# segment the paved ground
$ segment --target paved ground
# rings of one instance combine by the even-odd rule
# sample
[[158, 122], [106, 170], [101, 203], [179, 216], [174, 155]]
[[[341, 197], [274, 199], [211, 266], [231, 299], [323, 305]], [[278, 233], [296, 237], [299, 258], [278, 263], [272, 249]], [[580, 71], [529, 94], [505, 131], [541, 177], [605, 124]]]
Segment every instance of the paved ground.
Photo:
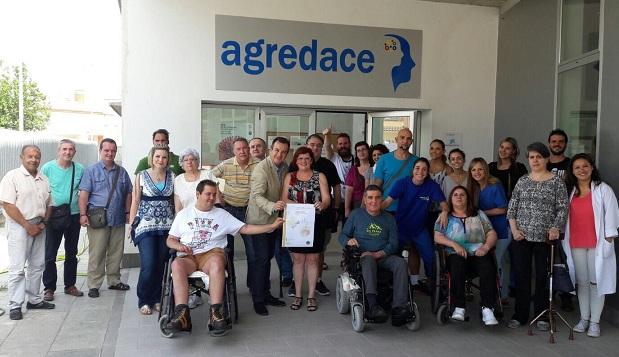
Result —
[[[7, 315], [0, 317], [0, 356], [84, 356], [145, 356], [152, 357], [172, 355], [177, 356], [345, 356], [498, 356], [619, 356], [619, 329], [602, 322], [602, 338], [594, 339], [578, 334], [575, 341], [568, 341], [565, 328], [557, 334], [557, 344], [548, 344], [548, 333], [536, 332], [534, 336], [527, 336], [526, 329], [511, 330], [504, 327], [483, 328], [475, 313], [467, 323], [450, 323], [440, 327], [429, 310], [429, 298], [423, 294], [416, 297], [421, 309], [421, 329], [415, 333], [389, 324], [368, 326], [363, 334], [352, 331], [349, 315], [341, 315], [336, 312], [334, 295], [319, 298], [319, 308], [316, 312], [292, 311], [287, 307], [268, 309], [272, 313], [266, 317], [256, 315], [252, 310], [247, 289], [243, 285], [246, 269], [245, 261], [237, 259], [236, 264], [239, 285], [240, 321], [227, 336], [220, 338], [209, 337], [207, 330], [207, 309], [204, 305], [192, 311], [193, 333], [167, 339], [160, 336], [155, 315], [146, 317], [138, 313], [135, 289], [139, 269], [123, 269], [123, 280], [129, 282], [133, 290], [126, 293], [102, 289], [100, 298], [96, 299], [85, 297], [77, 298], [60, 294], [56, 295], [56, 310], [24, 312], [24, 320], [16, 322], [9, 320]], [[331, 288], [338, 273], [339, 254], [332, 243], [327, 259], [331, 269], [325, 272], [325, 280]], [[6, 290], [0, 292], [0, 305], [6, 307], [7, 297]], [[82, 256], [78, 271], [85, 272], [87, 257]], [[84, 276], [78, 278], [78, 287], [86, 291]], [[568, 321], [575, 322], [578, 317], [576, 312], [568, 315]], [[476, 302], [471, 302], [470, 307], [476, 306]], [[7, 279], [4, 273], [0, 280]], [[285, 298], [289, 304], [292, 298]], [[512, 313], [508, 308], [507, 317]]]

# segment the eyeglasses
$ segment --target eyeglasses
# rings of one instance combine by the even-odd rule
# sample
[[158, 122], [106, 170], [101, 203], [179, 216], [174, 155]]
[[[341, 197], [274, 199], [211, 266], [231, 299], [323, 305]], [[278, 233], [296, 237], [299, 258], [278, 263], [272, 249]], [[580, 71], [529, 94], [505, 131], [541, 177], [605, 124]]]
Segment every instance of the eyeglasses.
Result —
[[186, 158], [181, 161], [185, 163], [192, 162], [197, 162], [197, 159], [193, 158]]

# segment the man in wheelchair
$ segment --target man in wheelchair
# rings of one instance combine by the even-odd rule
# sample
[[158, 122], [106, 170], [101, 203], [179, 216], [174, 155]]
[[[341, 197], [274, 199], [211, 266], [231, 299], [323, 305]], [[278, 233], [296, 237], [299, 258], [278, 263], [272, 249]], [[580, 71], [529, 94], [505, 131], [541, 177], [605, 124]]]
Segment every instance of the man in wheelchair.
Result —
[[397, 255], [398, 249], [398, 241], [397, 226], [393, 216], [381, 210], [383, 195], [382, 189], [375, 185], [369, 185], [365, 190], [363, 200], [365, 207], [356, 209], [351, 213], [342, 230], [339, 239], [342, 246], [358, 247], [361, 253], [361, 266], [368, 306], [366, 316], [375, 322], [384, 322], [388, 319], [388, 315], [378, 302], [377, 287], [377, 268], [392, 271], [393, 277], [392, 324], [398, 326], [406, 323], [411, 313], [408, 303], [409, 293], [407, 263], [403, 258]]
[[177, 213], [172, 225], [166, 242], [168, 247], [177, 251], [177, 257], [172, 264], [172, 281], [175, 306], [173, 317], [169, 322], [167, 327], [172, 331], [191, 331], [192, 327], [188, 304], [188, 281], [187, 277], [195, 271], [200, 270], [209, 275], [209, 292], [211, 303], [210, 312], [209, 329], [213, 335], [221, 335], [231, 328], [231, 323], [223, 306], [225, 277], [226, 256], [224, 250], [227, 244], [227, 234], [233, 235], [238, 232], [242, 234], [260, 234], [272, 231], [280, 227], [284, 219], [278, 218], [273, 224], [263, 225], [250, 225], [240, 221], [223, 209], [214, 206], [218, 191], [217, 184], [210, 180], [203, 180], [197, 186], [196, 191], [197, 201], [195, 206], [185, 208]]

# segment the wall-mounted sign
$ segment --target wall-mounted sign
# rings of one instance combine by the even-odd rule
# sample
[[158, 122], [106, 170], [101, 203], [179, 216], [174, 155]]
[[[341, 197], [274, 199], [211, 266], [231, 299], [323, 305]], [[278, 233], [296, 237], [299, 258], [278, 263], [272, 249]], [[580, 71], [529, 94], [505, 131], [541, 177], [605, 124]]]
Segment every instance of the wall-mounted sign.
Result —
[[216, 15], [215, 21], [216, 29], [216, 89], [242, 91], [378, 97], [420, 98], [421, 86], [421, 67], [422, 31], [415, 30], [339, 25]]

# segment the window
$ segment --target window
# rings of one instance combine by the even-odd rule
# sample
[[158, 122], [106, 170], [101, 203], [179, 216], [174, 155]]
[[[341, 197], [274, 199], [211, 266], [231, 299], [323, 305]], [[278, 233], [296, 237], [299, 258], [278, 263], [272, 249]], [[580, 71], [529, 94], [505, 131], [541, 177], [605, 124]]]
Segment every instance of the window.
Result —
[[256, 112], [256, 108], [230, 107], [213, 107], [203, 106], [202, 110], [201, 141], [201, 165], [213, 166], [224, 160], [233, 156], [232, 151], [232, 142], [237, 135], [246, 138], [252, 138], [254, 135], [254, 127]]
[[577, 153], [586, 152], [596, 156], [596, 140], [598, 113], [599, 68], [600, 58], [599, 46], [600, 16], [600, 0], [560, 0], [560, 8], [561, 18], [559, 31], [560, 37], [560, 45], [557, 81], [556, 126], [566, 131], [569, 136], [569, 141], [566, 155], [571, 156]]

